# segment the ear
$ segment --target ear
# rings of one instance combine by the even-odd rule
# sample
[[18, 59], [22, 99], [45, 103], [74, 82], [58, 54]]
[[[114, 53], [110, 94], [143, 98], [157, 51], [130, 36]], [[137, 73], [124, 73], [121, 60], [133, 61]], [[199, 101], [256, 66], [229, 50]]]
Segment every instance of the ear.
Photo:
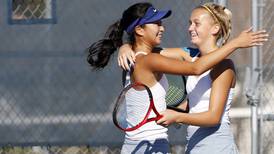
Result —
[[219, 24], [215, 24], [211, 29], [211, 34], [213, 35], [217, 35], [221, 29]]
[[135, 29], [135, 33], [140, 36], [143, 36], [144, 34], [144, 29], [140, 26], [136, 26]]

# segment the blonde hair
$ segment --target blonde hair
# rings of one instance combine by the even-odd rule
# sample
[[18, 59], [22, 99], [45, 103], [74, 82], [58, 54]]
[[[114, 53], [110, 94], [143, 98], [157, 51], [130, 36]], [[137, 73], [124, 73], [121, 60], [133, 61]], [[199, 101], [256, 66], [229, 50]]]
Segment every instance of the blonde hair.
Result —
[[221, 45], [224, 45], [227, 41], [229, 38], [231, 31], [232, 27], [230, 26], [232, 25], [231, 22], [232, 14], [230, 10], [223, 6], [217, 4], [211, 3], [207, 3], [203, 5], [202, 5], [196, 8], [201, 8], [206, 10], [213, 18], [214, 22], [220, 25], [220, 30], [217, 35], [217, 41], [221, 40], [222, 39]]

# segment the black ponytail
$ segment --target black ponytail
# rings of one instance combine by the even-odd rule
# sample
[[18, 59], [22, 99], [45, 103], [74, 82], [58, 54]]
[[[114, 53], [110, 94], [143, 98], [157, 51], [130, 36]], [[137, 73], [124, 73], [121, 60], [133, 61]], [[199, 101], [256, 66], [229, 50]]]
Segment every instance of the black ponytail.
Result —
[[120, 25], [120, 20], [109, 27], [105, 35], [105, 38], [98, 41], [94, 43], [87, 49], [88, 53], [88, 55], [87, 60], [90, 65], [91, 66], [96, 69], [104, 68], [108, 63], [112, 54], [122, 45], [123, 28]]
[[[137, 3], [131, 6], [126, 10], [123, 13], [122, 20], [118, 21], [109, 27], [105, 35], [105, 38], [98, 41], [94, 43], [87, 49], [88, 53], [88, 55], [87, 60], [91, 67], [95, 68], [96, 69], [101, 69], [105, 67], [108, 63], [112, 54], [123, 44], [122, 37], [123, 39], [123, 31], [134, 21], [139, 18], [144, 16], [146, 11], [153, 4], [145, 2], [143, 3]], [[130, 43], [134, 43], [134, 34], [130, 34], [129, 41]]]

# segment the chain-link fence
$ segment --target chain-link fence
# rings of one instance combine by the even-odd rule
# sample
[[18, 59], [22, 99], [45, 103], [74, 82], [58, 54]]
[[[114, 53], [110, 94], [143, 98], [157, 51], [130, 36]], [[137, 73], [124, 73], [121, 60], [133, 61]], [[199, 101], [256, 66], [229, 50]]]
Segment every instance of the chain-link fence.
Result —
[[274, 93], [273, 95], [274, 89], [274, 50], [273, 52], [274, 46], [273, 38], [274, 32], [274, 11], [273, 13], [274, 5], [274, 0], [260, 0], [258, 5], [262, 8], [260, 22], [261, 26], [268, 31], [270, 35], [269, 40], [262, 48], [262, 77], [263, 85], [261, 89], [261, 101], [259, 104], [259, 116], [260, 120], [259, 124], [260, 136], [260, 154], [268, 154], [273, 153], [274, 149], [274, 136], [273, 132], [274, 128]]
[[[105, 0], [58, 0], [9, 0], [0, 2], [0, 66], [1, 70], [0, 75], [0, 145], [4, 147], [2, 150], [12, 153], [30, 153], [34, 151], [46, 151], [50, 153], [73, 153], [68, 151], [73, 149], [82, 153], [95, 153], [101, 151], [108, 153], [117, 153], [123, 141], [123, 133], [113, 126], [111, 116], [113, 102], [122, 86], [121, 79], [121, 71], [118, 67], [114, 57], [109, 67], [99, 72], [92, 72], [86, 62], [86, 56], [84, 52], [90, 43], [102, 37], [107, 27], [121, 17], [122, 11], [130, 5], [142, 0], [129, 1], [117, 0], [113, 1]], [[188, 18], [193, 7], [208, 1], [204, 0], [189, 0], [185, 1], [177, 0], [170, 1], [162, 0], [150, 0], [158, 8], [173, 9], [172, 17], [165, 22], [166, 32], [163, 47], [172, 47], [189, 46], [187, 32]], [[185, 126], [180, 129], [170, 128], [170, 142], [173, 146], [174, 151], [182, 151], [185, 143]], [[59, 149], [55, 146], [77, 146], [78, 144], [85, 147]], [[27, 148], [16, 149], [19, 145]], [[42, 146], [42, 148], [36, 147], [32, 148], [29, 146]], [[177, 147], [174, 145], [182, 145]]]
[[[123, 140], [123, 133], [116, 129], [112, 123], [111, 114], [114, 101], [121, 87], [121, 71], [118, 67], [114, 57], [110, 65], [105, 70], [98, 72], [91, 71], [87, 64], [84, 50], [92, 42], [102, 37], [107, 27], [120, 17], [123, 10], [133, 3], [141, 2], [141, 0], [128, 1], [120, 0], [111, 1], [106, 0], [50, 0], [8, 0], [0, 2], [0, 69], [0, 145], [5, 148], [0, 148], [0, 153], [66, 153], [70, 154], [77, 153], [118, 153]], [[271, 153], [274, 148], [274, 137], [271, 132], [274, 128], [272, 116], [273, 112], [273, 75], [274, 71], [273, 58], [273, 42], [271, 38], [263, 48], [262, 57], [263, 65], [262, 69], [263, 85], [261, 91], [260, 113], [264, 116], [260, 120], [260, 153]], [[192, 9], [199, 4], [204, 3], [211, 0], [173, 0], [172, 2], [164, 0], [149, 0], [158, 8], [167, 8], [172, 9], [173, 13], [170, 19], [164, 21], [166, 31], [163, 41], [163, 47], [177, 47], [189, 45], [187, 32], [188, 18]], [[232, 57], [237, 64], [237, 69], [239, 78], [238, 85], [240, 89], [234, 101], [240, 106], [246, 106], [243, 94], [244, 68], [248, 59], [246, 54], [237, 54], [237, 57]], [[171, 127], [169, 133], [173, 153], [183, 153], [185, 142], [185, 126], [177, 130]], [[263, 5], [263, 18], [258, 22], [273, 36], [273, 0], [261, 0]], [[245, 22], [236, 14], [252, 15], [246, 10], [230, 3], [244, 3], [249, 6], [250, 0], [245, 1], [231, 0], [228, 6], [233, 12], [233, 22], [238, 24], [233, 26], [233, 31], [242, 30]], [[236, 140], [238, 145], [250, 145], [245, 143], [249, 137], [241, 134], [251, 134], [246, 121], [240, 120], [236, 122], [232, 120]], [[239, 146], [240, 150], [245, 154], [244, 146]], [[25, 148], [16, 148], [21, 145]]]
[[50, 17], [51, 9], [53, 8], [49, 7], [52, 5], [52, 1], [50, 0], [36, 0], [28, 1], [16, 0], [12, 0], [12, 18], [15, 19], [39, 19], [48, 18], [49, 15]]
[[56, 0], [10, 0], [9, 3], [9, 14], [10, 16], [9, 23], [15, 24], [36, 23], [55, 23], [56, 21], [55, 17], [56, 4]]

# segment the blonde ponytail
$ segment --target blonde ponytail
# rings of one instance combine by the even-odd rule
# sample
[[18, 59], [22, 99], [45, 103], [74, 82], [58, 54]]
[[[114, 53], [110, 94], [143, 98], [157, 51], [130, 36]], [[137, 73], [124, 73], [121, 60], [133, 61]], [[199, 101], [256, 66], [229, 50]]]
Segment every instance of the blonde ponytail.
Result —
[[228, 40], [230, 36], [232, 29], [232, 25], [231, 21], [232, 17], [232, 13], [229, 9], [225, 8], [224, 7], [224, 12], [227, 16], [227, 22], [228, 20], [226, 27], [227, 27], [227, 31], [225, 35], [223, 37], [222, 41], [222, 45], [224, 45]]

